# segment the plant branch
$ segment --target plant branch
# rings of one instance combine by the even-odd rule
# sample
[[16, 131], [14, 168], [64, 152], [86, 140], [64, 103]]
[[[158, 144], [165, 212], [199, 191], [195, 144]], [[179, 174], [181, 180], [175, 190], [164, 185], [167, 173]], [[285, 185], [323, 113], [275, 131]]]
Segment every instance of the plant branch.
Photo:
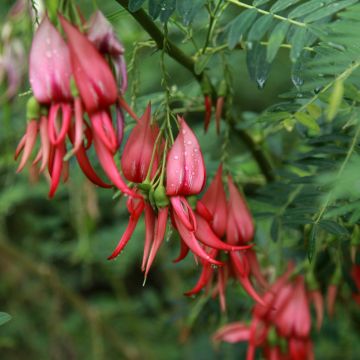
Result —
[[[163, 49], [164, 45], [164, 35], [151, 18], [143, 9], [133, 12], [129, 11], [128, 6], [129, 0], [116, 0], [142, 27], [153, 39], [159, 49]], [[237, 129], [232, 124], [231, 129], [238, 135], [248, 148], [261, 170], [267, 181], [273, 181], [274, 179], [271, 165], [262, 151], [255, 143], [251, 137], [246, 131]], [[166, 53], [177, 62], [191, 72], [198, 82], [202, 82], [203, 74], [197, 74], [195, 71], [195, 63], [192, 58], [188, 56], [180, 49], [168, 39], [166, 41]], [[216, 90], [213, 87], [211, 95], [213, 99], [217, 98]]]
[[[151, 18], [143, 9], [133, 12], [129, 11], [128, 6], [129, 0], [116, 0], [141, 26], [151, 37], [155, 42], [159, 49], [163, 49], [164, 41], [164, 35]], [[170, 41], [166, 41], [167, 48], [165, 49], [168, 55], [190, 71], [197, 80], [201, 80], [202, 76], [195, 73], [193, 60], [189, 57], [180, 49]]]

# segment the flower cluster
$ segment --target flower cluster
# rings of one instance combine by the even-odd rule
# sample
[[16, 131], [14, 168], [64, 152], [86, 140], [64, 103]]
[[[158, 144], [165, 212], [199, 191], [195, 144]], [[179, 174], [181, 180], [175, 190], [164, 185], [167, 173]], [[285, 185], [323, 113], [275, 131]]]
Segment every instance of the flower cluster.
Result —
[[[39, 133], [41, 144], [33, 164], [41, 163], [39, 173], [47, 168], [51, 181], [49, 197], [53, 197], [62, 176], [65, 181], [68, 175], [68, 159], [74, 154], [84, 174], [95, 184], [102, 187], [110, 187], [111, 185], [103, 181], [94, 170], [86, 153], [93, 144], [100, 163], [111, 183], [125, 193], [135, 195], [125, 183], [116, 166], [114, 157], [122, 139], [124, 102], [121, 91], [125, 91], [127, 83], [123, 57], [123, 47], [115, 36], [111, 26], [99, 11], [91, 20], [89, 32], [85, 34], [59, 14], [59, 20], [66, 37], [66, 41], [46, 16], [36, 31], [31, 47], [29, 73], [33, 96], [28, 102], [27, 117], [28, 122], [26, 132], [19, 144], [15, 155], [16, 159], [23, 152], [18, 171], [22, 170], [29, 159]], [[109, 64], [103, 54], [107, 54], [118, 70], [114, 76]], [[115, 115], [118, 128], [114, 129], [111, 106], [115, 106]], [[67, 138], [72, 145], [71, 151], [67, 151]], [[84, 118], [86, 114], [89, 121]]]
[[[240, 342], [244, 341], [248, 342], [247, 360], [255, 359], [255, 348], [261, 348], [265, 359], [294, 360], [309, 360], [314, 359], [313, 348], [310, 336], [311, 325], [310, 302], [313, 297], [306, 289], [304, 278], [299, 275], [295, 277], [291, 278], [292, 268], [291, 266], [288, 271], [274, 282], [265, 294], [263, 298], [264, 305], [256, 304], [252, 311], [252, 319], [249, 325], [242, 322], [238, 322], [226, 325], [218, 330], [214, 337], [215, 341], [224, 341], [232, 343]], [[318, 329], [321, 325], [322, 319], [322, 307], [317, 307], [315, 301], [315, 308], [318, 321], [317, 320]]]

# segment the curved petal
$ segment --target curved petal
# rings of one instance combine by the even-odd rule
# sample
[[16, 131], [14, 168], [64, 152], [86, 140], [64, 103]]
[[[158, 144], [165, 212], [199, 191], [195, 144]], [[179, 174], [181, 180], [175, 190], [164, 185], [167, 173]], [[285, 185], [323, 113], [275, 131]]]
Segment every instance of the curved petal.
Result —
[[87, 39], [81, 32], [63, 17], [59, 16], [61, 24], [66, 34], [69, 47], [70, 57], [71, 63], [76, 84], [87, 111], [90, 113], [102, 108], [106, 108], [115, 103], [117, 96], [117, 88], [116, 83], [110, 68], [103, 56], [99, 53], [94, 44]]
[[53, 101], [67, 101], [71, 99], [70, 82], [71, 73], [72, 74], [68, 47], [59, 33], [46, 16], [45, 17], [37, 30], [33, 40], [30, 52], [30, 57], [29, 72], [30, 82], [34, 95], [39, 102], [48, 104]]
[[167, 195], [185, 195], [183, 196], [199, 194], [205, 185], [206, 174], [203, 156], [196, 136], [188, 126], [183, 118], [177, 117], [180, 125], [179, 133], [167, 156], [166, 177], [166, 187]]

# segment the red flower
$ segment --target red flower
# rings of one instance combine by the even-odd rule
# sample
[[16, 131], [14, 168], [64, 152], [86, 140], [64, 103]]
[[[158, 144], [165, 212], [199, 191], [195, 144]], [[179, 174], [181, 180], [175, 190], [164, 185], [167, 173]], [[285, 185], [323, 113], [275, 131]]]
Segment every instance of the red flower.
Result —
[[251, 214], [247, 206], [245, 201], [235, 186], [231, 177], [229, 175], [228, 179], [229, 195], [228, 218], [227, 227], [227, 241], [232, 244], [243, 244], [248, 242], [252, 240], [254, 235], [254, 226]]
[[209, 221], [213, 230], [219, 237], [223, 237], [225, 235], [227, 223], [227, 209], [226, 196], [222, 180], [222, 165], [220, 165], [216, 174], [213, 180], [209, 186], [206, 192], [202, 198], [198, 203], [197, 209], [200, 210], [199, 205], [203, 204], [209, 212], [212, 218]]

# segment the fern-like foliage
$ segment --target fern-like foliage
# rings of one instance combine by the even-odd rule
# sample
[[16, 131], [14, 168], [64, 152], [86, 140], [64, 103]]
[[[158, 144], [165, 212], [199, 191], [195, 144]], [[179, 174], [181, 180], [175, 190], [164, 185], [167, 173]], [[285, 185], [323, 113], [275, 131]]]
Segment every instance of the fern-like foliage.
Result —
[[311, 26], [319, 36], [312, 55], [301, 58], [301, 71], [297, 72], [296, 88], [284, 96], [289, 100], [269, 109], [260, 116], [259, 121], [268, 134], [279, 131], [281, 127], [290, 133], [295, 131], [308, 140], [289, 158], [279, 174], [279, 182], [264, 189], [259, 199], [272, 208], [267, 214], [272, 217], [271, 234], [275, 241], [279, 236], [279, 229], [289, 228], [301, 230], [301, 243], [307, 246], [310, 258], [313, 254], [317, 242], [326, 241], [331, 243], [331, 235], [338, 239], [348, 239], [354, 225], [360, 221], [359, 200], [359, 158], [357, 154], [359, 149], [360, 131], [360, 40], [353, 31], [360, 25], [360, 5], [356, 4], [339, 13], [334, 20]]

